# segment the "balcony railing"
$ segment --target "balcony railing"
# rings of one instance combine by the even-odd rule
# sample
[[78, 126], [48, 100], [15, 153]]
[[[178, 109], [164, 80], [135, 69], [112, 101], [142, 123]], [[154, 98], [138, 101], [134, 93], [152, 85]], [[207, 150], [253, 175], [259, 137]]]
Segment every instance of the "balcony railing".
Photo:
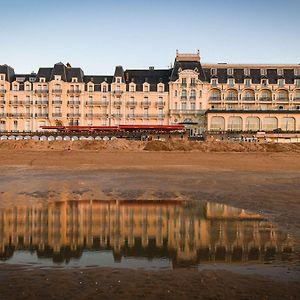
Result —
[[262, 96], [264, 97], [260, 97], [259, 100], [260, 101], [272, 101], [272, 98], [268, 96]]
[[67, 90], [67, 93], [70, 94], [81, 94], [81, 90], [77, 89], [75, 90]]
[[34, 115], [38, 118], [48, 118], [48, 113], [37, 113]]
[[186, 82], [182, 82], [181, 85], [184, 89], [185, 88], [187, 87], [187, 83]]
[[48, 94], [49, 92], [48, 88], [47, 90], [45, 89], [38, 89], [34, 91], [36, 95], [37, 94]]
[[62, 89], [52, 89], [52, 93], [59, 94], [63, 93], [62, 92]]
[[249, 96], [247, 97], [243, 97], [243, 101], [255, 101], [255, 97], [253, 96]]
[[136, 106], [137, 105], [137, 101], [133, 101], [131, 100], [126, 102], [127, 106]]
[[108, 117], [108, 114], [102, 113], [87, 113], [85, 116], [88, 118], [99, 118]]
[[196, 96], [192, 95], [194, 96], [190, 96], [190, 100], [196, 100]]
[[118, 106], [122, 105], [122, 101], [121, 100], [117, 100], [113, 102], [114, 106]]
[[69, 100], [68, 103], [68, 105], [80, 105], [81, 102], [76, 100]]
[[145, 107], [150, 106], [151, 106], [151, 101], [147, 100], [143, 100], [141, 103], [141, 106]]
[[122, 118], [123, 115], [118, 113], [114, 114], [112, 114], [112, 117], [118, 119]]
[[279, 97], [275, 100], [278, 102], [288, 102], [289, 100], [289, 98], [287, 97]]
[[37, 105], [48, 105], [49, 102], [48, 101], [40, 100], [42, 101], [38, 100], [34, 103]]
[[69, 118], [80, 118], [81, 116], [81, 114], [79, 113], [68, 113], [67, 116]]
[[300, 101], [300, 97], [295, 97], [294, 96], [293, 101]]
[[156, 102], [156, 107], [163, 107], [165, 104], [165, 102], [160, 100]]
[[194, 115], [203, 114], [205, 111], [204, 110], [190, 109], [171, 109], [170, 112], [170, 114], [177, 114]]
[[221, 97], [210, 97], [209, 100], [210, 101], [220, 102], [221, 101]]
[[227, 97], [226, 96], [226, 101], [238, 101], [238, 97], [234, 97], [231, 96]]
[[19, 118], [31, 118], [33, 115], [30, 113], [21, 113], [15, 112], [13, 113], [8, 113], [7, 115], [8, 117]]
[[61, 118], [62, 117], [62, 113], [52, 113], [52, 117]]
[[124, 93], [123, 92], [122, 90], [117, 90], [113, 91], [113, 93], [114, 95], [119, 97], [120, 96]]
[[187, 100], [187, 96], [181, 96], [181, 100]]
[[62, 104], [62, 100], [54, 100], [53, 99], [52, 104], [58, 105], [61, 105]]

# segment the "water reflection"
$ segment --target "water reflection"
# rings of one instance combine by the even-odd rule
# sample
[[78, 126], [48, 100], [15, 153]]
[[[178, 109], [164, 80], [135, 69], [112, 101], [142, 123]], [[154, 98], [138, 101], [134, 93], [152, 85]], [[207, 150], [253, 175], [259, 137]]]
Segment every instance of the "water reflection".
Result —
[[97, 265], [102, 266], [119, 266], [123, 263], [124, 267], [146, 267], [150, 265], [157, 267], [168, 267], [189, 266], [210, 262], [235, 263], [277, 261], [287, 258], [293, 251], [293, 241], [288, 235], [276, 229], [274, 225], [259, 215], [225, 205], [207, 202], [193, 201], [94, 201], [78, 201], [52, 202], [46, 205], [22, 206], [0, 209], [0, 258], [5, 263], [35, 263], [45, 265], [52, 265], [58, 263], [62, 265], [72, 264], [79, 266]]

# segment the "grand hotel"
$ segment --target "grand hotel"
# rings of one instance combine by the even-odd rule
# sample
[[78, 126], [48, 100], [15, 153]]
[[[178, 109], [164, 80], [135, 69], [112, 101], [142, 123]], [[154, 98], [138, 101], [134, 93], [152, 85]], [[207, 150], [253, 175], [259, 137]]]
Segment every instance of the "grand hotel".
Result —
[[35, 132], [40, 131], [42, 126], [53, 125], [107, 126], [122, 125], [166, 125], [182, 123], [186, 124], [194, 135], [206, 131], [271, 131], [278, 129], [285, 131], [300, 131], [300, 65], [280, 65], [228, 64], [224, 63], [212, 64], [201, 64], [199, 52], [195, 54], [182, 54], [177, 52], [173, 67], [168, 69], [125, 69], [121, 66], [117, 66], [113, 75], [85, 75], [81, 68], [75, 68], [68, 64], [58, 63], [51, 67], [41, 67], [36, 74], [16, 74], [11, 66], [0, 65], [0, 132], [15, 131]]

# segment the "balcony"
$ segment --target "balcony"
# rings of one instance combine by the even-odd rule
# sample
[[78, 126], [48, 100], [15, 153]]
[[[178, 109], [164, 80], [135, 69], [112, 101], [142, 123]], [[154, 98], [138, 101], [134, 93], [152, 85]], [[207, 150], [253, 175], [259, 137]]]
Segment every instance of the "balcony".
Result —
[[62, 100], [54, 100], [53, 99], [52, 104], [57, 105], [61, 105], [62, 104]]
[[170, 112], [170, 114], [185, 115], [201, 115], [205, 113], [205, 110], [188, 109], [171, 109]]
[[21, 101], [17, 100], [10, 100], [9, 103], [11, 105], [21, 105]]
[[181, 85], [182, 88], [186, 88], [187, 87], [187, 83], [186, 82], [182, 82]]
[[68, 105], [80, 105], [81, 102], [79, 101], [74, 100], [70, 100], [66, 103], [68, 103]]
[[108, 114], [100, 113], [88, 113], [84, 116], [86, 116], [86, 118], [99, 118], [108, 117]]
[[143, 107], [147, 107], [151, 106], [151, 101], [147, 100], [143, 100], [141, 103], [142, 108]]
[[123, 93], [123, 91], [121, 90], [117, 90], [113, 91], [113, 93], [116, 97], [120, 97]]
[[196, 100], [196, 96], [190, 96], [190, 98], [188, 99], [192, 100]]
[[49, 102], [44, 100], [38, 100], [34, 103], [37, 105], [42, 105], [47, 106]]
[[115, 114], [112, 114], [112, 117], [116, 119], [118, 119], [122, 118], [123, 115], [119, 113]]
[[158, 100], [156, 103], [156, 107], [164, 107], [165, 103], [164, 101]]
[[209, 98], [209, 101], [214, 102], [221, 102], [221, 97], [213, 97], [213, 96]]
[[263, 101], [270, 102], [272, 101], [272, 98], [268, 96], [262, 96], [264, 97], [260, 97], [259, 100], [259, 101]]
[[[27, 106], [29, 106], [33, 104], [33, 101], [24, 101], [24, 105]], [[48, 105], [48, 102], [47, 103]]]
[[45, 89], [38, 89], [33, 92], [36, 94], [48, 94], [49, 92], [48, 88], [47, 90]]
[[238, 97], [232, 96], [228, 96], [230, 97], [226, 97], [226, 101], [238, 101]]
[[36, 112], [35, 117], [40, 118], [48, 118], [48, 113], [37, 113]]
[[79, 113], [68, 113], [67, 116], [69, 118], [80, 118], [81, 116], [81, 114]]
[[52, 113], [52, 117], [59, 118], [63, 117], [62, 116], [62, 113]]
[[113, 102], [113, 105], [116, 106], [121, 106], [122, 105], [122, 101], [121, 100], [117, 100]]
[[81, 94], [82, 91], [78, 89], [74, 90], [67, 90], [67, 93], [70, 94]]
[[278, 102], [288, 102], [289, 100], [289, 98], [287, 97], [280, 97], [275, 100]]
[[5, 94], [6, 93], [6, 89], [0, 88], [0, 94]]
[[135, 101], [129, 100], [131, 101], [127, 101], [126, 104], [127, 106], [132, 107], [137, 105], [137, 101]]
[[255, 101], [255, 97], [253, 96], [248, 97], [250, 96], [246, 97], [243, 97], [243, 101], [249, 102], [254, 101]]
[[129, 114], [128, 113], [127, 118], [132, 119], [134, 119], [138, 116], [135, 114], [131, 114], [133, 113]]
[[62, 89], [52, 89], [52, 93], [57, 94], [61, 94], [62, 93]]
[[181, 96], [181, 100], [187, 100], [187, 96]]

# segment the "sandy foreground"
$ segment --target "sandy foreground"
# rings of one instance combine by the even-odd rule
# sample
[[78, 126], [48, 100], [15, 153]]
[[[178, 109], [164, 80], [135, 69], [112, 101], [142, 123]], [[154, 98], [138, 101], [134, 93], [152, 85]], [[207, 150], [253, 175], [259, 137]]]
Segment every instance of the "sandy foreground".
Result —
[[[296, 239], [298, 252], [300, 237], [300, 153], [294, 149], [290, 152], [272, 152], [268, 151], [224, 152], [220, 153], [201, 151], [151, 151], [110, 149], [110, 151], [73, 149], [72, 144], [60, 149], [19, 149], [10, 146], [0, 147], [0, 189], [2, 194], [18, 190], [46, 192], [54, 187], [60, 192], [75, 185], [83, 188], [90, 187], [98, 192], [98, 197], [105, 199], [168, 199], [181, 198], [205, 200], [229, 204], [233, 206], [247, 209], [264, 214], [281, 229], [289, 233]], [[275, 276], [264, 274], [242, 274], [234, 270], [200, 270], [180, 268], [172, 271], [160, 271], [128, 270], [99, 268], [62, 270], [31, 268], [19, 266], [0, 265], [0, 299], [158, 299], [299, 299], [300, 291], [300, 277], [299, 266], [280, 269]], [[1, 206], [18, 202], [22, 203], [22, 199], [12, 197], [2, 200]], [[29, 201], [36, 201], [34, 197]]]

